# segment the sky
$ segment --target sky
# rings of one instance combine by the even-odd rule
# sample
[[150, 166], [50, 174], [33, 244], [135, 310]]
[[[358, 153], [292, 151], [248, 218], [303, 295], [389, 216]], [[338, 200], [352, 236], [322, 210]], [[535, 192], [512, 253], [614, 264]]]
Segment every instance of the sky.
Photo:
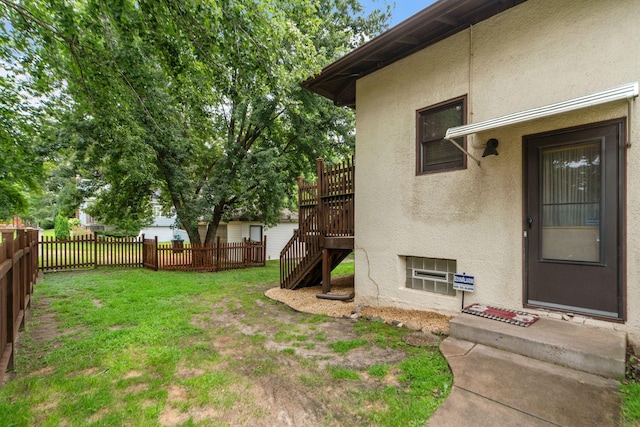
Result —
[[392, 7], [392, 19], [389, 28], [394, 26], [435, 2], [437, 0], [360, 0], [360, 3], [364, 6], [366, 11], [370, 11], [374, 9], [384, 9], [388, 3]]

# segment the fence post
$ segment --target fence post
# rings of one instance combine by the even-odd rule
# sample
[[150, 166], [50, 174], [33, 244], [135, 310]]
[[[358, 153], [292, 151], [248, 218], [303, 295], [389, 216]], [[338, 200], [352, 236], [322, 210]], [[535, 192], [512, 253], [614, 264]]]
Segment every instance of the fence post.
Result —
[[242, 242], [242, 262], [245, 266], [246, 265], [252, 261], [251, 255], [250, 240], [245, 237], [243, 237]]
[[[37, 267], [38, 253], [38, 231], [32, 228], [28, 229], [29, 265], [29, 293], [32, 294], [34, 290], [34, 284], [36, 283], [38, 271]], [[29, 307], [31, 305], [29, 302]]]
[[141, 265], [144, 269], [145, 266], [145, 264], [146, 256], [145, 258], [146, 253], [145, 236], [144, 232], [139, 239], [141, 242], [142, 247], [141, 256]]
[[262, 266], [266, 266], [266, 262], [267, 244], [267, 237], [265, 234], [263, 238], [262, 258]]
[[27, 235], [25, 230], [18, 230], [17, 234], [19, 245], [19, 250], [21, 250], [21, 254], [19, 262], [19, 270], [20, 270], [18, 287], [20, 295], [19, 308], [22, 315], [19, 326], [20, 331], [24, 330], [26, 313], [29, 295], [28, 290], [27, 254]]
[[219, 271], [220, 267], [220, 252], [221, 254], [220, 245], [220, 236], [217, 236], [216, 243], [216, 259], [215, 270], [213, 271]]
[[97, 239], [98, 241], [98, 235], [94, 232], [91, 236], [89, 240], [90, 242], [89, 247], [93, 247], [93, 253], [94, 269], [97, 269], [98, 265], [98, 244]]
[[6, 366], [7, 370], [14, 370], [14, 358], [15, 350], [14, 346], [15, 342], [15, 324], [16, 314], [14, 308], [14, 272], [15, 270], [13, 266], [14, 250], [14, 230], [6, 230], [2, 232], [2, 240], [6, 247], [6, 259], [12, 263], [10, 268], [5, 277], [6, 293], [6, 312], [6, 331], [7, 345], [10, 345], [11, 347]]
[[158, 271], [159, 269], [159, 260], [158, 241], [158, 236], [156, 235], [154, 239], [154, 243], [155, 261], [155, 271]]
[[25, 237], [25, 287], [26, 293], [29, 297], [29, 298], [25, 305], [25, 309], [30, 308], [30, 297], [32, 293], [32, 285], [33, 281], [32, 268], [32, 256], [31, 233], [31, 228], [24, 229]]

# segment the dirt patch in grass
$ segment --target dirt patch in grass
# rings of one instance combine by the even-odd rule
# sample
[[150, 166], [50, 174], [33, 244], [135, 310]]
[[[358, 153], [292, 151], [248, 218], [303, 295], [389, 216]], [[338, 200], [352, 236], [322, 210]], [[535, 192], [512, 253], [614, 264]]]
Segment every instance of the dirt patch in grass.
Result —
[[[233, 412], [214, 405], [195, 406], [185, 411], [176, 410], [190, 400], [189, 394], [170, 395], [171, 407], [165, 408], [160, 422], [167, 426], [178, 425], [188, 420], [236, 425], [273, 426], [357, 425], [363, 423], [362, 407], [358, 404], [358, 389], [369, 391], [401, 386], [396, 367], [379, 378], [369, 375], [368, 370], [375, 366], [395, 366], [407, 358], [407, 352], [401, 348], [387, 346], [384, 341], [375, 346], [370, 344], [374, 337], [364, 337], [354, 326], [359, 322], [366, 321], [394, 324], [402, 334], [411, 335], [404, 342], [414, 346], [436, 348], [448, 331], [449, 317], [435, 313], [394, 309], [389, 307], [362, 307], [353, 315], [357, 307], [353, 302], [330, 301], [316, 298], [319, 288], [312, 288], [290, 291], [274, 288], [266, 291], [265, 295], [281, 304], [266, 303], [262, 300], [256, 300], [248, 311], [239, 299], [233, 298], [212, 305], [209, 311], [193, 317], [191, 324], [207, 330], [217, 331], [211, 343], [223, 360], [216, 369], [232, 370], [245, 380], [234, 382], [234, 390], [228, 389], [226, 393], [237, 393]], [[352, 278], [339, 278], [332, 290], [337, 293], [352, 293]], [[343, 353], [336, 351], [335, 343], [354, 343], [355, 347]], [[184, 378], [200, 372], [194, 369], [178, 369], [175, 376]], [[341, 372], [351, 372], [352, 380], [339, 378]], [[374, 402], [369, 408], [384, 408], [384, 403]], [[329, 317], [309, 317], [307, 313], [325, 315]], [[406, 327], [407, 322], [415, 329], [410, 334]]]
[[[63, 335], [59, 329], [55, 313], [49, 310], [51, 300], [47, 298], [31, 298], [31, 308], [26, 310], [24, 319], [25, 327], [29, 332], [26, 337], [23, 329], [16, 337], [16, 351], [19, 351], [26, 346], [43, 349], [52, 348], [57, 348], [60, 344], [60, 337]], [[39, 351], [34, 357], [30, 358], [30, 369], [26, 369], [28, 377], [47, 376], [53, 372], [55, 368], [48, 366], [42, 366], [42, 361], [46, 355], [46, 351]], [[17, 377], [17, 371], [7, 371], [3, 377], [2, 386]], [[70, 334], [75, 331], [65, 331], [64, 335]]]

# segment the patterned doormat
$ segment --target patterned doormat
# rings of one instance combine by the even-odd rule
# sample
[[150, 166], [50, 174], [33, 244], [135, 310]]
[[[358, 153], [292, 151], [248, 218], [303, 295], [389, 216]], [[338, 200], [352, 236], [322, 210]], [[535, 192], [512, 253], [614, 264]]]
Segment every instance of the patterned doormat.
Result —
[[539, 316], [524, 312], [513, 310], [498, 308], [475, 303], [464, 308], [462, 312], [508, 323], [524, 327], [528, 327], [536, 321], [538, 320]]

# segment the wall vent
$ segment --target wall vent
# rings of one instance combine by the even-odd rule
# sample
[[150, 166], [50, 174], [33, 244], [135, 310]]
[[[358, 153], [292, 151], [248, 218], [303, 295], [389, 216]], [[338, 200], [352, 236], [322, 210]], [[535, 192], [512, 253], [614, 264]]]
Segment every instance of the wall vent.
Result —
[[430, 270], [417, 269], [413, 269], [413, 278], [429, 280], [437, 281], [442, 282], [448, 282], [448, 275], [446, 272], [442, 272]]

